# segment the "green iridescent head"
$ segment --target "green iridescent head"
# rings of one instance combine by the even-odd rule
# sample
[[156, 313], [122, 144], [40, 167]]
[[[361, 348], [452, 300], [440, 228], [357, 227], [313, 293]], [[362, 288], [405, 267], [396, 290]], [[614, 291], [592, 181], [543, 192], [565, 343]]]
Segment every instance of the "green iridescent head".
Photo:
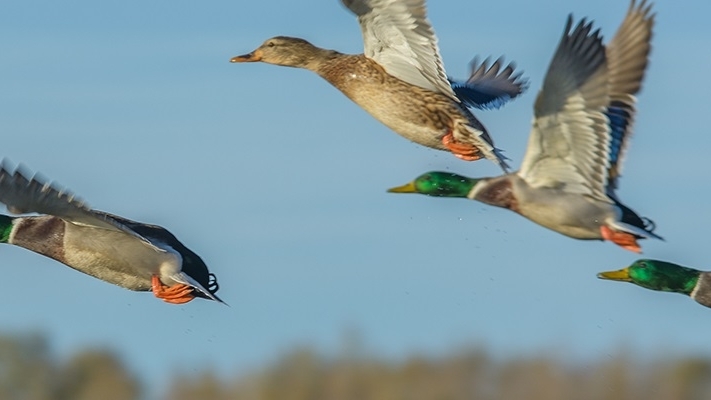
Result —
[[10, 234], [12, 230], [12, 221], [15, 218], [0, 214], [0, 243], [7, 243], [9, 239]]
[[653, 290], [682, 293], [689, 295], [694, 289], [702, 271], [658, 260], [642, 259], [636, 261], [628, 267], [617, 271], [611, 271], [599, 273], [597, 278], [612, 280], [630, 282], [642, 287]]
[[449, 172], [432, 171], [421, 175], [411, 182], [405, 185], [388, 189], [388, 192], [395, 193], [416, 193], [438, 197], [452, 197], [465, 198], [480, 179], [469, 178]]

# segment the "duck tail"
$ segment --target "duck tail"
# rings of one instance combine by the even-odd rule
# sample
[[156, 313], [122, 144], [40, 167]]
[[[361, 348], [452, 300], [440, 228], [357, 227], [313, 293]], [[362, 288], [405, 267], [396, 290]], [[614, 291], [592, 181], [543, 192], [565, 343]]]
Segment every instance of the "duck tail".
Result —
[[663, 241], [665, 240], [660, 236], [654, 233], [654, 231], [656, 228], [656, 223], [652, 220], [646, 217], [641, 217], [642, 225], [643, 223], [642, 229], [650, 236]]
[[641, 217], [631, 209], [620, 202], [613, 193], [611, 197], [619, 208], [622, 214], [621, 213], [620, 221], [616, 221], [612, 224], [626, 227], [621, 230], [634, 234], [640, 238], [653, 238], [661, 240], [665, 240], [662, 237], [654, 233], [656, 226], [653, 220], [646, 217]]
[[213, 273], [209, 273], [209, 281], [207, 289], [214, 295], [219, 289], [219, 285], [217, 281], [216, 275]]
[[219, 298], [216, 294], [220, 287], [217, 281], [216, 275], [213, 273], [209, 273], [209, 280], [207, 289], [215, 300], [223, 304], [227, 305], [229, 305]]
[[503, 154], [503, 150], [493, 147], [493, 152], [496, 158], [496, 162], [502, 169], [504, 173], [509, 173], [510, 171], [510, 166], [507, 162], [507, 160], [511, 160]]
[[180, 272], [170, 277], [175, 281], [181, 283], [191, 286], [193, 289], [196, 296], [205, 298], [227, 305], [224, 301], [219, 298], [215, 293], [219, 287], [215, 276], [211, 272], [208, 284], [208, 288], [206, 288], [189, 275], [184, 272]]

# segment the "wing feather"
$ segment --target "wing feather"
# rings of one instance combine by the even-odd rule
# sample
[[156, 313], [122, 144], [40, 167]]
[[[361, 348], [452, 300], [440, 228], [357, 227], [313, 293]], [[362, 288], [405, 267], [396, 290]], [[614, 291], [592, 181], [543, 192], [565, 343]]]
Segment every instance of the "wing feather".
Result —
[[466, 82], [460, 82], [450, 79], [451, 86], [456, 94], [467, 106], [482, 109], [497, 109], [526, 91], [528, 87], [528, 79], [522, 77], [521, 71], [514, 73], [516, 68], [513, 61], [504, 67], [503, 57], [498, 59], [489, 65], [489, 58], [481, 62], [476, 57], [470, 64], [471, 73]]
[[364, 43], [364, 54], [375, 61], [385, 69], [387, 73], [408, 83], [436, 92], [444, 94], [458, 102], [460, 102], [450, 85], [442, 62], [433, 28], [427, 18], [425, 0], [342, 0], [343, 4], [357, 16], [360, 24]]
[[604, 111], [609, 101], [607, 68], [604, 48], [599, 30], [593, 31], [591, 22], [582, 19], [571, 32], [573, 20], [570, 15], [562, 38], [555, 53], [534, 106], [534, 119], [528, 146], [519, 175], [533, 187], [557, 187], [569, 192], [587, 195], [605, 201], [610, 201], [605, 193], [608, 150], [610, 138], [607, 121]]
[[651, 49], [652, 30], [654, 23], [654, 15], [651, 11], [652, 5], [643, 0], [638, 4], [633, 0], [624, 21], [607, 47], [607, 55], [610, 87], [610, 105], [607, 110], [612, 138], [610, 148], [610, 164], [608, 174], [608, 192], [612, 194], [618, 185], [618, 179], [621, 173], [624, 157], [630, 142], [636, 111], [636, 95], [640, 90], [648, 62]]
[[136, 223], [113, 215], [91, 209], [87, 204], [68, 191], [42, 177], [38, 174], [33, 175], [29, 170], [22, 166], [13, 169], [8, 160], [4, 159], [0, 164], [0, 202], [6, 205], [9, 211], [16, 214], [33, 213], [52, 215], [58, 217], [75, 224], [122, 232], [139, 240], [156, 251], [163, 252], [165, 251], [155, 246], [148, 240], [129, 227], [128, 223]]

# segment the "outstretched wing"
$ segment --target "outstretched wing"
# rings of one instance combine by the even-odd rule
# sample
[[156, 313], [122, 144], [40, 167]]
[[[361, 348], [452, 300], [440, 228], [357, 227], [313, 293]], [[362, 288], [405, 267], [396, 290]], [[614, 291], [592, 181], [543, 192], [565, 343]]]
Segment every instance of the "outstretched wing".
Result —
[[427, 19], [425, 0], [342, 0], [343, 4], [357, 16], [361, 27], [364, 43], [364, 54], [375, 61], [385, 69], [387, 73], [408, 83], [436, 92], [442, 93], [459, 102], [447, 79], [437, 44], [437, 40], [433, 28]]
[[591, 196], [600, 200], [610, 202], [605, 192], [609, 153], [610, 131], [604, 111], [609, 103], [608, 84], [605, 50], [598, 30], [592, 31], [592, 24], [583, 19], [572, 31], [572, 16], [569, 16], [564, 33], [549, 67], [542, 89], [539, 93], [534, 108], [534, 120], [527, 149], [519, 175], [533, 187], [555, 187], [568, 192]]
[[480, 109], [495, 109], [499, 108], [528, 89], [528, 79], [522, 77], [522, 72], [513, 73], [516, 65], [512, 62], [504, 67], [503, 58], [499, 58], [490, 65], [488, 58], [481, 63], [476, 57], [470, 64], [471, 74], [467, 81], [460, 82], [450, 79], [451, 86], [458, 98], [468, 106]]
[[126, 222], [134, 222], [109, 214], [93, 210], [85, 203], [66, 190], [38, 175], [34, 175], [22, 166], [15, 168], [4, 158], [0, 165], [0, 202], [6, 205], [9, 211], [16, 214], [33, 213], [52, 215], [73, 223], [98, 228], [122, 232], [139, 240], [156, 251], [164, 252], [128, 226]]
[[610, 154], [610, 164], [608, 172], [608, 193], [612, 194], [618, 185], [617, 181], [621, 173], [623, 160], [631, 137], [636, 109], [636, 99], [635, 95], [639, 92], [646, 69], [651, 48], [652, 29], [654, 24], [654, 16], [651, 12], [652, 5], [648, 5], [645, 0], [638, 4], [633, 0], [631, 4], [625, 19], [607, 48], [606, 52], [608, 67], [610, 94], [610, 104], [606, 112], [609, 119], [611, 133]]

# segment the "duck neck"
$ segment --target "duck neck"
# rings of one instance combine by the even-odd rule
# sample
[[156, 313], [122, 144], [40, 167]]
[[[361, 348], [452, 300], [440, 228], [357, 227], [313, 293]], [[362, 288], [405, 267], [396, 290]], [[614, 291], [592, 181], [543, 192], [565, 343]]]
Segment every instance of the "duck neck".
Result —
[[13, 227], [13, 219], [15, 218], [0, 214], [0, 243], [8, 243], [10, 235], [12, 231]]
[[678, 276], [679, 284], [675, 287], [665, 288], [664, 291], [672, 291], [680, 293], [694, 297], [693, 295], [699, 281], [700, 273], [699, 271], [689, 271], [683, 276]]
[[338, 61], [343, 54], [336, 51], [315, 47], [313, 53], [306, 55], [299, 66], [317, 73], [322, 76], [328, 71], [334, 67], [334, 61]]
[[[641, 286], [645, 286], [651, 289], [662, 291], [679, 293], [691, 296], [695, 290], [702, 272], [692, 268], [684, 267], [674, 264], [659, 261], [655, 265], [655, 269], [644, 269], [640, 270], [635, 273], [635, 278]], [[663, 274], [657, 272], [665, 267]]]
[[449, 197], [469, 198], [472, 194], [476, 185], [482, 180], [478, 178], [467, 178], [469, 177], [460, 180], [457, 185], [453, 185], [455, 186], [450, 189], [451, 191], [445, 196]]
[[515, 195], [514, 182], [509, 177], [509, 175], [492, 178], [486, 178], [480, 179], [481, 184], [474, 187], [467, 197], [490, 205], [509, 209], [515, 212], [519, 212], [518, 204], [518, 200]]

